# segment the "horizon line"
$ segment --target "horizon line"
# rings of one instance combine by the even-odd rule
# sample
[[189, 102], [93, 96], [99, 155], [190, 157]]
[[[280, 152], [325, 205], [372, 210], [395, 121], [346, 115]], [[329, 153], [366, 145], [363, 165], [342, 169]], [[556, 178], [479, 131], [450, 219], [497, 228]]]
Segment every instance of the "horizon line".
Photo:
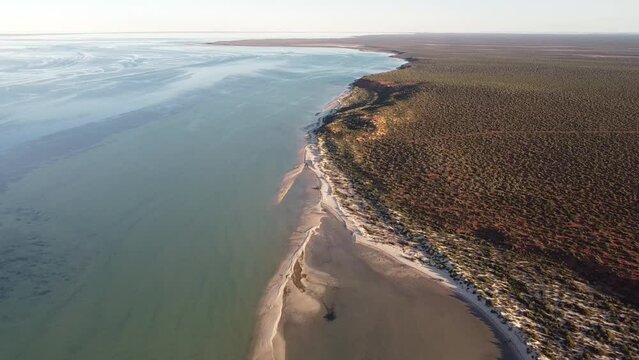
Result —
[[561, 32], [544, 31], [534, 32], [483, 31], [395, 31], [383, 31], [379, 32], [369, 31], [244, 31], [238, 30], [184, 31], [130, 31], [66, 32], [37, 32], [31, 33], [27, 32], [11, 33], [0, 32], [0, 36], [24, 36], [47, 35], [93, 35], [116, 34], [205, 34], [209, 33], [213, 34], [217, 33], [236, 34], [246, 34], [250, 33], [261, 34], [355, 34], [378, 35], [391, 35], [395, 34], [399, 35], [416, 34], [468, 34], [501, 35], [639, 35], [639, 31], [577, 31], [571, 32], [567, 31]]

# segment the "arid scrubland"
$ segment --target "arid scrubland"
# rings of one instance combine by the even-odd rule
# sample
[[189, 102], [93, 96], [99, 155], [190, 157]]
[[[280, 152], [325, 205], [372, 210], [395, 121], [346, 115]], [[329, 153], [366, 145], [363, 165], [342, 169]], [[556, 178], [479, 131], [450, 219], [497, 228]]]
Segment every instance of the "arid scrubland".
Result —
[[530, 345], [543, 357], [556, 359], [577, 358], [608, 358], [635, 359], [639, 357], [639, 124], [639, 35], [430, 35], [368, 36], [327, 40], [268, 40], [244, 45], [335, 46], [394, 52], [409, 63], [398, 70], [357, 80], [350, 95], [319, 133], [333, 166], [348, 179], [349, 185], [367, 204], [357, 207], [370, 209], [371, 224], [379, 218], [402, 234], [414, 249], [452, 266], [451, 274], [473, 286], [480, 297], [528, 336]]
[[398, 212], [408, 234], [425, 228], [440, 234], [423, 239], [445, 254], [494, 306], [520, 309], [511, 315], [520, 321], [540, 353], [551, 358], [590, 357], [634, 358], [639, 355], [637, 300], [639, 296], [639, 59], [639, 49], [608, 49], [595, 41], [576, 45], [487, 45], [470, 38], [468, 44], [387, 46], [412, 60], [410, 65], [396, 71], [372, 76], [355, 83], [350, 98], [321, 133], [334, 163], [351, 180], [353, 187], [380, 211]]

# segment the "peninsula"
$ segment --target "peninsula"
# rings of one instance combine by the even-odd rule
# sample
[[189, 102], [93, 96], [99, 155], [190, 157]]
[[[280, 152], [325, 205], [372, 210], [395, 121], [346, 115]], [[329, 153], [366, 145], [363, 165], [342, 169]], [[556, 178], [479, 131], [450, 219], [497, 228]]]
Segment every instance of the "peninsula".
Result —
[[[358, 242], [377, 249], [403, 263], [431, 272], [432, 278], [456, 287], [464, 300], [486, 310], [524, 344], [531, 357], [554, 359], [575, 358], [634, 358], [639, 356], [639, 303], [639, 180], [636, 175], [639, 161], [639, 35], [563, 35], [413, 34], [409, 35], [376, 35], [339, 39], [300, 39], [235, 41], [222, 44], [250, 46], [338, 47], [393, 53], [408, 63], [395, 71], [368, 76], [353, 83], [349, 92], [313, 133], [320, 168], [338, 208]], [[300, 264], [292, 279], [301, 290], [306, 277]]]

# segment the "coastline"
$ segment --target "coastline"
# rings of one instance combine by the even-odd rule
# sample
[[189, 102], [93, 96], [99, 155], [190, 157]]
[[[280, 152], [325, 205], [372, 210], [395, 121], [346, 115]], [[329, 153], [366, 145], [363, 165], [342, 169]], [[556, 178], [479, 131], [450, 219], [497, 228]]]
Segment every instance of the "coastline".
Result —
[[280, 203], [299, 175], [309, 170], [319, 182], [319, 201], [305, 209], [300, 218], [300, 225], [290, 240], [290, 251], [267, 287], [259, 308], [256, 330], [250, 358], [256, 360], [285, 358], [285, 343], [282, 326], [285, 310], [284, 306], [288, 283], [295, 282], [295, 273], [301, 271], [295, 268], [304, 262], [304, 254], [310, 241], [318, 235], [323, 218], [329, 215], [335, 218], [346, 227], [356, 243], [382, 254], [399, 264], [412, 268], [428, 279], [437, 282], [437, 285], [450, 290], [467, 305], [476, 312], [475, 316], [487, 322], [492, 330], [505, 339], [510, 351], [522, 359], [534, 359], [538, 357], [529, 346], [523, 334], [505, 319], [500, 313], [480, 299], [471, 287], [465, 287], [462, 280], [455, 280], [446, 269], [430, 264], [428, 259], [420, 258], [415, 248], [406, 247], [407, 242], [388, 225], [378, 218], [375, 231], [383, 235], [369, 235], [371, 224], [364, 219], [377, 216], [361, 208], [352, 209], [339, 198], [338, 193], [345, 194], [347, 198], [355, 199], [359, 197], [347, 186], [349, 180], [332, 167], [317, 131], [325, 122], [341, 105], [341, 100], [350, 95], [350, 91], [347, 90], [326, 106], [318, 116], [317, 122], [309, 128], [307, 135], [307, 143], [303, 150], [303, 162], [285, 175], [276, 201]]
[[419, 258], [416, 250], [403, 245], [408, 242], [380, 220], [377, 224], [377, 230], [383, 232], [381, 236], [371, 236], [365, 228], [372, 226], [364, 220], [364, 215], [376, 216], [373, 214], [367, 214], [363, 209], [357, 208], [351, 211], [335, 193], [340, 192], [345, 194], [347, 198], [355, 199], [359, 196], [347, 186], [341, 186], [336, 183], [338, 178], [342, 184], [348, 184], [348, 179], [334, 169], [330, 169], [331, 165], [321, 140], [314, 134], [310, 138], [308, 152], [312, 165], [310, 166], [322, 184], [321, 190], [322, 203], [328, 211], [344, 224], [352, 234], [356, 242], [383, 253], [391, 257], [396, 261], [417, 270], [425, 276], [437, 281], [443, 286], [454, 290], [464, 301], [482, 314], [501, 335], [508, 339], [512, 347], [522, 359], [530, 358], [534, 360], [537, 356], [528, 345], [524, 336], [519, 330], [507, 321], [494, 309], [478, 298], [472, 287], [464, 287], [463, 281], [459, 279], [455, 280], [446, 270], [430, 265], [425, 257]]
[[296, 264], [302, 255], [309, 241], [318, 231], [323, 215], [320, 205], [316, 204], [305, 209], [300, 219], [300, 225], [290, 238], [289, 252], [270, 281], [266, 288], [258, 309], [256, 325], [253, 342], [250, 351], [250, 359], [258, 360], [275, 359], [280, 359], [275, 345], [275, 341], [281, 341], [281, 335], [278, 329], [283, 314], [284, 296], [285, 286], [291, 278]]
[[[355, 211], [366, 234], [375, 222], [377, 231], [383, 231], [400, 240], [392, 244], [387, 243], [387, 235], [369, 244], [396, 253], [397, 262], [409, 262], [416, 266], [425, 266], [442, 276], [440, 282], [448, 281], [459, 288], [460, 295], [475, 303], [482, 314], [489, 313], [492, 323], [504, 328], [500, 332], [513, 333], [530, 357], [544, 359], [560, 355], [571, 357], [594, 355], [634, 356], [636, 352], [636, 336], [632, 330], [636, 326], [637, 313], [627, 296], [629, 289], [620, 287], [618, 293], [599, 282], [601, 278], [594, 274], [584, 274], [582, 269], [573, 264], [557, 263], [557, 258], [545, 252], [533, 253], [534, 261], [523, 255], [453, 231], [442, 232], [438, 223], [430, 225], [407, 213], [398, 212], [379, 204], [375, 198], [369, 198], [365, 191], [374, 190], [357, 182], [364, 180], [354, 175], [353, 184], [336, 169], [345, 170], [348, 175], [353, 169], [337, 155], [328, 176], [337, 180], [337, 187], [358, 188], [355, 192], [340, 192], [338, 196], [361, 195], [357, 198], [341, 199], [345, 208], [363, 207]], [[372, 81], [379, 81], [377, 87], [368, 88], [369, 84], [354, 84], [355, 104], [391, 105], [390, 112], [398, 108], [391, 103], [407, 94], [419, 99], [428, 98], [429, 91], [418, 91], [413, 88], [413, 81], [433, 81], [439, 89], [460, 93], [449, 100], [455, 103], [462, 102], [469, 96], [481, 96], [483, 87], [464, 88], [470, 93], [461, 92], [446, 81], [459, 78], [466, 85], [475, 76], [492, 89], [493, 82], [483, 78], [484, 73], [469, 66], [467, 60], [488, 65], [495, 78], [505, 80], [501, 89], [527, 82], [526, 73], [541, 70], [542, 79], [550, 80], [549, 89], [560, 88], [572, 93], [590, 94], [590, 90], [579, 85], [576, 77], [579, 73], [605, 88], [606, 83], [582, 71], [577, 73], [566, 72], [568, 83], [554, 84], [552, 70], [542, 59], [552, 63], [568, 59], [579, 61], [571, 51], [556, 52], [547, 42], [567, 44], [593, 52], [604, 51], [600, 39], [589, 39], [587, 44], [572, 36], [474, 36], [466, 34], [414, 34], [402, 36], [370, 36], [336, 39], [284, 39], [229, 41], [216, 44], [237, 46], [347, 48], [365, 51], [389, 53], [409, 63], [398, 68], [406, 71], [374, 74]], [[490, 62], [497, 56], [518, 69], [515, 78], [500, 76], [500, 67]], [[521, 108], [516, 102], [498, 114], [499, 121], [509, 124], [509, 117], [503, 115]], [[496, 210], [489, 205], [473, 204], [485, 210], [485, 221], [490, 222]], [[531, 229], [519, 227], [512, 216], [504, 215], [508, 225], [525, 233]], [[609, 254], [598, 239], [588, 250]], [[411, 147], [411, 137], [398, 136], [400, 147]], [[610, 151], [627, 154], [629, 144], [621, 143]], [[497, 45], [477, 58], [477, 47], [484, 47], [488, 43]], [[587, 154], [573, 154], [583, 156], [599, 163], [606, 155]], [[454, 190], [441, 193], [444, 201], [455, 201]], [[350, 104], [343, 108], [346, 115], [363, 110]], [[562, 256], [572, 259], [569, 244], [560, 248]], [[571, 231], [560, 227], [551, 231], [551, 243], [556, 235]], [[558, 138], [548, 138], [538, 144], [543, 147], [551, 146]], [[330, 135], [325, 138], [333, 157], [334, 138]], [[562, 116], [551, 111], [547, 126], [555, 126], [553, 119]], [[498, 166], [511, 175], [512, 167], [502, 161]], [[421, 199], [425, 207], [432, 206], [432, 195]], [[588, 64], [607, 71], [603, 64], [583, 60]], [[460, 220], [457, 213], [452, 213], [446, 223]], [[459, 180], [467, 169], [460, 169], [452, 179]], [[603, 197], [601, 201], [608, 206], [618, 203]], [[486, 160], [486, 156], [479, 155], [471, 159], [481, 162]], [[413, 184], [418, 192], [431, 187]], [[426, 136], [433, 132], [428, 129], [417, 129]], [[632, 189], [620, 183], [620, 188], [627, 193]], [[625, 231], [632, 230], [632, 225], [623, 222]], [[596, 223], [606, 212], [601, 212], [592, 221]], [[363, 94], [372, 98], [360, 98], [359, 88], [363, 88]], [[520, 211], [527, 204], [514, 202]], [[335, 124], [337, 130], [352, 123]], [[602, 318], [612, 321], [605, 326], [601, 325]], [[465, 151], [459, 145], [449, 151]], [[455, 68], [462, 71], [451, 72], [450, 60]], [[400, 201], [390, 193], [391, 203]], [[518, 93], [526, 92], [526, 88], [516, 87]], [[404, 132], [410, 125], [398, 124]], [[438, 100], [444, 95], [430, 93]], [[561, 154], [551, 153], [555, 158], [562, 159]], [[621, 269], [610, 275], [614, 280]], [[370, 155], [371, 149], [358, 149]], [[491, 154], [497, 159], [505, 160], [498, 154]], [[331, 125], [326, 132], [334, 135]], [[419, 148], [427, 148], [425, 144], [417, 143]], [[373, 150], [380, 151], [380, 146], [373, 145]], [[609, 120], [613, 123], [617, 120], [613, 115]], [[516, 246], [522, 238], [514, 238]], [[421, 109], [421, 116], [430, 116]], [[616, 46], [608, 51], [620, 51]], [[442, 117], [441, 111], [432, 116]], [[535, 59], [531, 66], [527, 59]], [[543, 232], [552, 230], [542, 226]], [[473, 179], [482, 179], [476, 173]], [[390, 159], [379, 154], [386, 162]]]
[[[302, 256], [308, 243], [317, 232], [325, 215], [322, 198], [319, 202], [307, 206], [300, 217], [299, 226], [289, 239], [289, 251], [267, 286], [265, 290], [257, 312], [256, 330], [250, 352], [250, 359], [256, 360], [277, 359], [283, 358], [282, 351], [275, 346], [275, 342], [282, 341], [280, 332], [278, 330], [283, 313], [285, 287], [293, 275], [295, 266]], [[275, 200], [276, 204], [281, 203], [296, 180], [305, 170], [310, 170], [314, 174], [318, 173], [312, 169], [314, 163], [311, 147], [314, 132], [323, 125], [324, 119], [331, 114], [340, 104], [340, 99], [350, 94], [346, 90], [341, 95], [329, 102], [319, 114], [317, 122], [310, 127], [306, 135], [308, 141], [301, 151], [302, 155], [302, 162], [285, 175]], [[322, 184], [323, 188], [328, 184]]]
[[[422, 255], [415, 249], [407, 245], [408, 241], [381, 220], [376, 224], [376, 235], [369, 235], [371, 224], [363, 218], [367, 213], [361, 209], [350, 210], [335, 194], [336, 190], [346, 195], [346, 198], [358, 198], [357, 194], [348, 187], [337, 185], [335, 179], [340, 179], [343, 184], [349, 181], [335, 169], [327, 170], [331, 163], [326, 158], [326, 153], [320, 141], [317, 145], [318, 153], [316, 158], [318, 171], [317, 175], [328, 184], [330, 191], [321, 193], [323, 198], [330, 199], [325, 203], [330, 207], [329, 211], [342, 221], [353, 235], [356, 242], [387, 255], [399, 263], [411, 267], [430, 279], [438, 281], [443, 286], [452, 290], [469, 305], [480, 312], [481, 317], [489, 321], [493, 329], [497, 331], [509, 341], [510, 346], [514, 349], [521, 359], [535, 359], [537, 356], [527, 342], [525, 336], [514, 326], [509, 322], [494, 308], [489, 306], [479, 298], [473, 287], [465, 287], [463, 280], [453, 278], [450, 273], [452, 268], [432, 266], [428, 258]], [[433, 253], [433, 258], [442, 255]], [[376, 214], [367, 214], [373, 216]]]
[[[523, 342], [529, 355], [537, 358], [606, 356], [632, 359], [637, 353], [635, 279], [636, 269], [623, 264], [636, 264], [632, 244], [624, 234], [637, 233], [636, 225], [626, 211], [628, 195], [632, 199], [632, 164], [637, 162], [630, 135], [605, 132], [605, 139], [597, 137], [601, 129], [587, 120], [598, 116], [613, 128], [633, 133], [621, 116], [631, 114], [624, 110], [617, 113], [598, 111], [609, 106], [625, 110], [623, 98], [599, 98], [595, 89], [609, 89], [630, 95], [631, 75], [613, 85], [597, 74], [615, 75], [602, 62], [580, 58], [571, 50], [556, 52], [548, 42], [570, 46], [589, 52], [622, 52], [627, 44], [621, 40], [609, 47], [598, 39], [563, 36], [493, 36], [414, 34], [410, 35], [377, 35], [337, 39], [292, 39], [239, 41], [227, 45], [290, 47], [339, 45], [364, 51], [395, 52], [394, 57], [410, 62], [397, 70], [374, 74], [352, 83], [352, 95], [317, 134], [325, 143], [329, 177], [335, 180], [339, 201], [361, 221], [362, 230], [376, 239], [372, 244], [397, 253], [398, 260], [430, 265], [462, 290], [462, 295], [479, 306], [478, 312], [486, 313]], [[548, 95], [558, 90], [597, 105], [575, 124], [583, 131], [566, 135], [562, 107], [581, 114], [584, 109], [573, 96], [557, 99]], [[592, 193], [592, 200], [602, 206], [590, 211], [590, 202], [576, 189], [585, 188], [602, 178], [625, 196], [609, 197], [603, 186]], [[542, 117], [543, 135], [522, 120]], [[600, 171], [590, 172], [572, 165], [584, 162], [595, 164]], [[560, 107], [528, 107], [529, 103], [548, 103], [561, 102]], [[545, 212], [545, 204], [553, 204], [569, 212]], [[556, 68], [570, 61], [561, 71], [566, 81], [556, 82]], [[578, 67], [579, 63], [601, 70], [595, 74]], [[612, 157], [629, 159], [622, 163], [607, 161]], [[579, 176], [565, 178], [566, 168]], [[568, 153], [560, 150], [564, 146], [579, 149]], [[589, 215], [571, 220], [570, 213]], [[536, 176], [521, 178], [521, 170]], [[612, 226], [604, 219], [614, 219], [619, 226]], [[505, 66], [512, 67], [514, 73], [503, 73]], [[551, 181], [535, 177], [547, 173]], [[531, 74], [539, 75], [539, 81], [532, 81]], [[530, 205], [530, 195], [539, 200]], [[595, 87], [585, 86], [584, 78]], [[492, 134], [495, 129], [508, 131]], [[605, 234], [594, 229], [607, 229]]]

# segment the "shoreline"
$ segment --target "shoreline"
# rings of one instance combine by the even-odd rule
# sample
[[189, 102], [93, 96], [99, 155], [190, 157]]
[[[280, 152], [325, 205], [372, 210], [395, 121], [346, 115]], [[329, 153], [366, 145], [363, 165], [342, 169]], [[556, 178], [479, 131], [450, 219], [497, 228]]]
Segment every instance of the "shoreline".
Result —
[[286, 285], [293, 275], [295, 266], [302, 255], [309, 241], [318, 231], [323, 215], [318, 203], [317, 205], [306, 208], [300, 219], [300, 224], [290, 238], [290, 250], [267, 286], [258, 308], [256, 325], [250, 351], [250, 359], [258, 360], [279, 359], [280, 357], [276, 355], [275, 343], [276, 339], [280, 334], [278, 330], [283, 313], [284, 293]]
[[[322, 219], [325, 215], [323, 204], [323, 196], [318, 203], [306, 207], [300, 217], [299, 225], [290, 238], [290, 250], [269, 282], [259, 305], [257, 313], [256, 329], [250, 351], [250, 360], [267, 360], [281, 359], [274, 344], [280, 336], [279, 329], [283, 313], [285, 287], [294, 274], [295, 266], [303, 255], [307, 245], [313, 236], [317, 234]], [[285, 174], [276, 198], [276, 205], [281, 203], [296, 180], [305, 170], [310, 170], [316, 177], [317, 173], [312, 168], [313, 161], [311, 149], [311, 139], [317, 129], [323, 125], [324, 119], [332, 114], [340, 105], [340, 100], [351, 93], [347, 90], [327, 104], [317, 116], [317, 121], [309, 126], [306, 135], [306, 144], [301, 150], [302, 162]]]
[[392, 232], [381, 221], [377, 224], [379, 230], [385, 231], [385, 240], [377, 241], [371, 235], [367, 235], [362, 218], [363, 211], [350, 211], [335, 194], [337, 190], [348, 195], [346, 197], [358, 197], [351, 190], [338, 186], [331, 176], [349, 181], [340, 174], [328, 174], [336, 170], [327, 171], [326, 166], [331, 166], [326, 153], [316, 135], [312, 135], [309, 146], [312, 156], [313, 170], [322, 184], [321, 191], [322, 202], [328, 211], [344, 224], [354, 237], [355, 242], [390, 256], [396, 261], [415, 269], [425, 276], [437, 281], [443, 286], [451, 289], [474, 309], [479, 311], [490, 323], [493, 329], [499, 332], [504, 338], [508, 339], [510, 345], [522, 359], [535, 359], [536, 355], [523, 338], [523, 334], [502, 317], [498, 317], [496, 310], [477, 298], [477, 294], [472, 292], [472, 287], [463, 287], [463, 281], [453, 279], [448, 272], [424, 262], [415, 261], [416, 250], [408, 251], [402, 248], [402, 242], [406, 242], [401, 236]]
[[[481, 93], [482, 89], [470, 88], [471, 94], [462, 93], [447, 100], [442, 94], [428, 94], [429, 88], [418, 88], [407, 75], [414, 76], [419, 81], [433, 81], [438, 84], [439, 76], [444, 76], [441, 87], [450, 90], [451, 86], [446, 82], [447, 76], [465, 76], [468, 65], [465, 60], [478, 61], [506, 57], [507, 62], [519, 66], [516, 79], [500, 77], [500, 65], [489, 65], [497, 78], [527, 84], [526, 71], [537, 71], [527, 60], [534, 56], [537, 60], [532, 63], [546, 66], [543, 58], [552, 62], [576, 58], [573, 52], [550, 53], [538, 47], [547, 41], [585, 46], [571, 37], [483, 38], [464, 35], [444, 36], [424, 34], [394, 37], [378, 36], [322, 40], [300, 39], [252, 40], [227, 42], [223, 45], [286, 47], [335, 47], [389, 53], [408, 62], [408, 71], [373, 74], [372, 84], [354, 84], [354, 95], [336, 116], [346, 122], [322, 128], [317, 134], [325, 143], [332, 168], [327, 169], [327, 175], [336, 182], [336, 187], [356, 191], [336, 194], [344, 207], [360, 220], [361, 231], [373, 240], [368, 244], [393, 253], [398, 261], [422, 268], [429, 267], [443, 282], [459, 288], [460, 296], [473, 303], [482, 314], [489, 314], [492, 323], [504, 328], [499, 332], [514, 333], [518, 343], [523, 343], [528, 357], [545, 359], [560, 353], [571, 358], [590, 355], [631, 356], [637, 351], [632, 330], [638, 313], [625, 301], [633, 289], [620, 288], [620, 293], [607, 293], [607, 286], [598, 287], [602, 274], [584, 275], [583, 269], [557, 263], [557, 258], [545, 253], [534, 254], [535, 262], [521, 254], [470, 238], [453, 230], [443, 231], [435, 216], [433, 227], [404, 207], [395, 211], [393, 207], [401, 198], [391, 194], [388, 202], [378, 202], [375, 189], [338, 152], [369, 151], [348, 143], [359, 139], [348, 138], [343, 141], [331, 137], [348, 126], [360, 126], [347, 116], [370, 113], [365, 106], [388, 105], [407, 94], [418, 100], [434, 96], [445, 102], [456, 102]], [[400, 145], [411, 146], [410, 124], [398, 124]], [[476, 48], [486, 41], [501, 44], [504, 50], [492, 49], [478, 60]], [[473, 204], [484, 210], [478, 217], [490, 223], [496, 210], [489, 204]], [[424, 207], [433, 206], [432, 196], [441, 196], [444, 201], [455, 201], [452, 190], [421, 199]], [[573, 73], [567, 72], [569, 92], [590, 91], [574, 79]], [[452, 64], [462, 71], [450, 74], [449, 57], [453, 53], [461, 57]], [[387, 236], [369, 232], [370, 228], [381, 229], [397, 240], [390, 245]], [[406, 181], [391, 177], [391, 186], [411, 184]], [[559, 249], [570, 259], [572, 246], [568, 244]], [[627, 144], [623, 143], [611, 150], [627, 154]], [[459, 220], [458, 212], [443, 220], [445, 224]], [[392, 157], [379, 153], [384, 166], [393, 161]], [[502, 161], [499, 165], [507, 175], [513, 168]], [[484, 76], [482, 72], [471, 67], [468, 76]], [[603, 45], [595, 40], [592, 51], [604, 51]], [[585, 154], [594, 162], [602, 161], [602, 155]], [[412, 184], [419, 191], [433, 189], [428, 185]], [[548, 138], [541, 145], [552, 146], [558, 138]], [[364, 121], [387, 123], [387, 119], [369, 119], [364, 115]], [[608, 50], [620, 51], [625, 43], [621, 42]], [[431, 116], [423, 109], [418, 109], [416, 116]], [[379, 152], [384, 147], [373, 142], [372, 149]], [[423, 47], [435, 44], [446, 46], [440, 49]], [[543, 79], [552, 79], [552, 74], [542, 72]], [[587, 248], [597, 252], [600, 242]], [[485, 161], [485, 155], [476, 155], [473, 159]], [[420, 129], [427, 136], [436, 130]], [[376, 158], [366, 158], [366, 164], [375, 163]], [[526, 204], [515, 202], [517, 209], [525, 208]], [[402, 107], [398, 105], [385, 114], [392, 117], [392, 111]], [[512, 215], [505, 215], [505, 221], [515, 221]], [[587, 62], [606, 71], [600, 63]], [[618, 202], [600, 199], [610, 206]], [[508, 124], [509, 118], [501, 116], [499, 120]], [[429, 145], [418, 143], [417, 147], [428, 149]], [[620, 188], [627, 192], [631, 189], [620, 183]], [[517, 223], [506, 223], [524, 231]], [[353, 178], [339, 177], [352, 172]], [[551, 111], [550, 126], [556, 114]], [[463, 151], [460, 145], [450, 151]], [[373, 170], [373, 176], [386, 176]], [[541, 230], [552, 231], [552, 224]], [[552, 235], [566, 232], [559, 228]], [[624, 229], [632, 229], [631, 225], [624, 223]], [[601, 319], [610, 319], [605, 325], [601, 324]], [[511, 109], [522, 108], [516, 102]], [[612, 212], [621, 219], [626, 215]], [[569, 185], [580, 181], [566, 180]], [[404, 176], [405, 167], [397, 176]], [[512, 45], [520, 50], [511, 51]], [[442, 116], [441, 111], [432, 116]], [[581, 71], [584, 76], [595, 78]], [[493, 84], [482, 80], [481, 84]], [[517, 90], [525, 93], [525, 87]]]
[[300, 225], [291, 238], [291, 249], [268, 285], [258, 311], [258, 318], [254, 340], [250, 352], [250, 358], [256, 360], [271, 359], [284, 359], [284, 342], [281, 325], [284, 314], [285, 289], [288, 283], [293, 280], [296, 265], [300, 262], [309, 243], [318, 233], [323, 219], [327, 214], [334, 216], [339, 222], [345, 225], [355, 242], [391, 258], [398, 263], [408, 266], [428, 278], [453, 291], [464, 303], [477, 312], [475, 316], [487, 321], [490, 328], [507, 340], [508, 347], [522, 359], [534, 359], [538, 356], [526, 342], [523, 335], [517, 328], [500, 316], [499, 312], [478, 298], [472, 287], [464, 287], [463, 280], [455, 280], [447, 271], [422, 261], [416, 261], [417, 250], [405, 247], [406, 242], [379, 218], [377, 228], [385, 233], [385, 240], [381, 241], [366, 233], [363, 217], [367, 212], [349, 210], [336, 195], [337, 191], [352, 197], [358, 197], [351, 190], [343, 186], [338, 185], [336, 180], [349, 182], [343, 175], [327, 169], [331, 164], [316, 131], [324, 125], [327, 118], [340, 107], [342, 99], [350, 95], [350, 88], [327, 104], [319, 115], [316, 123], [310, 126], [306, 135], [307, 143], [302, 150], [303, 154], [303, 162], [295, 167], [285, 175], [277, 199], [279, 204], [300, 174], [307, 170], [311, 171], [320, 183], [319, 191], [320, 197], [319, 202], [306, 208], [300, 218]]

